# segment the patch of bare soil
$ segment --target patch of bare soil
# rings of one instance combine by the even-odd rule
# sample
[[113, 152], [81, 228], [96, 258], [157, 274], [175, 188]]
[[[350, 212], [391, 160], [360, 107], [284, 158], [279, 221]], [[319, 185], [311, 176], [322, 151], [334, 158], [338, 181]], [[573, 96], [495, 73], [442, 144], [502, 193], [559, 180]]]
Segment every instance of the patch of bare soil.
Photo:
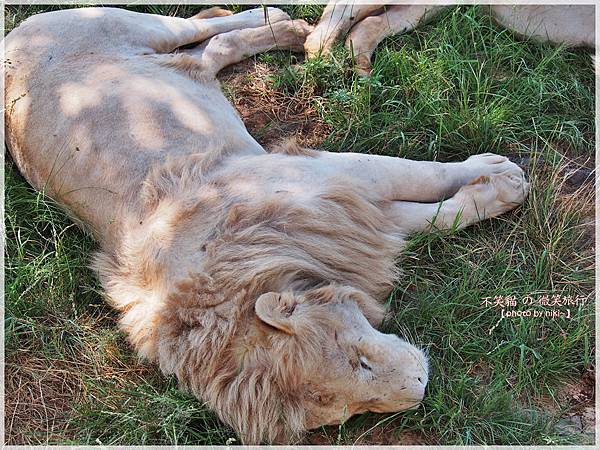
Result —
[[105, 348], [101, 354], [97, 354], [97, 349], [84, 349], [81, 354], [62, 360], [44, 358], [39, 350], [33, 351], [26, 350], [7, 359], [5, 369], [5, 441], [7, 445], [38, 445], [63, 443], [77, 438], [77, 427], [71, 427], [72, 420], [77, 417], [76, 407], [89, 401], [97, 401], [102, 391], [96, 392], [93, 380], [110, 380], [116, 389], [122, 389], [130, 379], [141, 384], [154, 373], [154, 369], [137, 362], [119, 360]]
[[582, 377], [578, 380], [567, 383], [559, 388], [554, 399], [548, 396], [544, 397], [539, 400], [540, 409], [542, 409], [553, 415], [560, 415], [557, 426], [561, 433], [565, 435], [579, 435], [583, 444], [593, 445], [595, 441], [595, 373], [593, 369], [588, 369], [583, 373]]
[[[62, 354], [45, 355], [41, 343], [35, 342], [30, 345], [25, 340], [21, 348], [6, 356], [5, 365], [5, 415], [4, 419], [5, 433], [5, 444], [10, 445], [38, 445], [64, 443], [77, 438], [77, 428], [70, 425], [77, 415], [76, 408], [89, 401], [95, 401], [103, 394], [95, 389], [96, 381], [112, 380], [115, 387], [122, 388], [131, 380], [141, 383], [154, 371], [134, 358], [122, 358], [130, 351], [126, 342], [109, 338], [105, 339], [100, 331], [104, 326], [113, 328], [117, 326], [109, 315], [97, 318], [80, 317], [81, 332], [76, 337], [77, 345], [64, 345]], [[49, 317], [46, 325], [50, 325], [53, 319]], [[60, 327], [61, 323], [55, 323], [56, 328]]]
[[561, 200], [565, 207], [569, 207], [571, 203], [577, 203], [580, 209], [581, 218], [579, 224], [582, 230], [582, 234], [578, 241], [573, 243], [574, 247], [581, 252], [588, 255], [593, 259], [595, 252], [595, 232], [596, 228], [595, 213], [595, 175], [596, 177], [594, 162], [592, 158], [577, 158], [569, 161], [562, 169], [559, 175], [562, 182], [560, 185]]
[[255, 61], [249, 59], [228, 68], [218, 76], [228, 97], [237, 110], [250, 133], [259, 143], [267, 148], [281, 140], [293, 137], [301, 146], [313, 148], [318, 147], [330, 132], [330, 127], [323, 121], [315, 107], [309, 91], [299, 90], [293, 93], [288, 93], [274, 87], [273, 77], [277, 74], [277, 68], [273, 65]]
[[569, 149], [560, 148], [563, 159], [558, 169], [539, 155], [533, 158], [526, 155], [514, 153], [506, 155], [527, 172], [534, 170], [541, 177], [559, 189], [559, 206], [567, 210], [579, 212], [580, 218], [579, 224], [583, 233], [578, 241], [572, 243], [575, 249], [593, 258], [595, 254], [595, 182], [596, 172], [594, 156], [575, 155]]
[[[394, 420], [384, 423], [380, 423], [384, 417], [379, 415], [371, 415], [359, 426], [355, 425], [351, 426], [343, 431], [343, 440], [345, 444], [352, 445], [387, 445], [394, 446], [431, 445], [434, 444], [430, 435], [427, 439], [424, 434], [411, 430], [403, 430]], [[304, 440], [303, 445], [339, 445], [339, 428], [336, 426], [329, 426], [321, 429], [310, 432]]]
[[[542, 171], [545, 177], [559, 189], [559, 194], [557, 207], [572, 211], [577, 211], [580, 215], [579, 226], [582, 232], [581, 236], [573, 244], [574, 248], [582, 254], [588, 255], [592, 265], [594, 260], [595, 250], [595, 163], [592, 156], [577, 156], [564, 149], [565, 160], [556, 171], [548, 162], [539, 157], [534, 163], [528, 157], [519, 162], [527, 169], [532, 164], [536, 164], [536, 171]], [[567, 383], [560, 387], [555, 398], [545, 397], [540, 400], [539, 408], [559, 418], [557, 425], [562, 434], [569, 435], [579, 435], [583, 444], [591, 444], [595, 443], [595, 369], [592, 367], [584, 372], [579, 380]]]
[[[564, 152], [561, 152], [565, 160], [561, 168], [560, 178], [562, 179], [561, 188], [561, 193], [570, 194], [585, 186], [590, 186], [594, 184], [595, 178], [595, 166], [594, 155], [586, 156], [578, 155], [574, 155], [568, 149], [564, 149]], [[548, 162], [542, 157], [538, 156], [534, 159], [526, 155], [514, 153], [509, 153], [507, 156], [525, 170], [531, 169], [534, 167], [538, 170], [544, 168], [539, 166], [548, 166]]]

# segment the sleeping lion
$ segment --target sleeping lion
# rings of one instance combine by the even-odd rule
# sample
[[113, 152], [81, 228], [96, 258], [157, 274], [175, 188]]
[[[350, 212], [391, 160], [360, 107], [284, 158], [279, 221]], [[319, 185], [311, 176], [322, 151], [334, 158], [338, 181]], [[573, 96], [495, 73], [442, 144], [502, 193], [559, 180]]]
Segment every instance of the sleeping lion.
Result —
[[30, 17], [6, 37], [5, 119], [7, 144], [14, 160], [29, 183], [57, 201], [94, 235], [101, 248], [93, 262], [110, 302], [121, 312], [120, 325], [139, 354], [179, 380], [180, 385], [206, 403], [249, 444], [294, 441], [307, 429], [340, 422], [357, 413], [402, 411], [420, 404], [428, 381], [428, 357], [420, 349], [398, 337], [376, 331], [384, 316], [381, 301], [390, 292], [398, 272], [394, 263], [410, 233], [437, 228], [463, 227], [511, 210], [524, 201], [529, 188], [521, 169], [504, 157], [489, 153], [473, 156], [462, 162], [440, 163], [352, 153], [328, 153], [288, 144], [268, 153], [255, 141], [221, 91], [215, 75], [224, 67], [275, 47], [301, 52], [311, 27], [275, 8], [249, 10], [234, 15], [217, 9], [189, 19], [137, 13], [115, 8], [84, 8], [45, 13]]

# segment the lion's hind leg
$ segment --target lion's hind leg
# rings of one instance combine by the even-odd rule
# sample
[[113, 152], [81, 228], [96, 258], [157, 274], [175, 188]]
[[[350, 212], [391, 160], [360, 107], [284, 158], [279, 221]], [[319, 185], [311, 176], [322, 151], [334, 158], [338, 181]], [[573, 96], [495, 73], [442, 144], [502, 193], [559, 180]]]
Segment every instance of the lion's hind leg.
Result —
[[143, 36], [147, 44], [158, 53], [164, 54], [186, 45], [203, 42], [217, 35], [234, 30], [261, 27], [267, 24], [274, 24], [280, 21], [289, 20], [289, 16], [284, 11], [270, 7], [265, 9], [261, 8], [252, 9], [234, 14], [229, 14], [223, 10], [202, 12], [188, 19], [150, 14], [138, 15], [140, 19], [130, 21], [131, 33], [135, 33], [138, 37]]
[[253, 55], [270, 50], [281, 49], [302, 52], [304, 41], [313, 28], [302, 20], [284, 20], [261, 27], [236, 30], [217, 35], [201, 45], [191, 49], [183, 50], [180, 55], [195, 63], [202, 76], [210, 78], [215, 76], [220, 70], [227, 66], [241, 61]]

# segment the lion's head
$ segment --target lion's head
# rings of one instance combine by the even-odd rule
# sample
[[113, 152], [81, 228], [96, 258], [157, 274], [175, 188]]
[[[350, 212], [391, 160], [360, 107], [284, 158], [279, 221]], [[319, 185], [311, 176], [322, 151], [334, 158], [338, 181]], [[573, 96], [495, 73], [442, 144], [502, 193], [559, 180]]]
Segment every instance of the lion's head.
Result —
[[232, 415], [225, 418], [238, 429], [245, 442], [276, 441], [287, 440], [303, 431], [324, 425], [341, 423], [353, 415], [367, 411], [380, 412], [401, 411], [418, 405], [423, 397], [428, 378], [428, 359], [421, 350], [396, 336], [377, 331], [370, 322], [380, 322], [382, 311], [374, 300], [356, 289], [337, 285], [329, 285], [300, 293], [288, 292], [263, 294], [256, 301], [250, 329], [237, 344], [235, 352], [239, 362], [239, 371], [234, 384], [243, 400], [229, 404], [247, 404], [247, 408], [231, 410]]

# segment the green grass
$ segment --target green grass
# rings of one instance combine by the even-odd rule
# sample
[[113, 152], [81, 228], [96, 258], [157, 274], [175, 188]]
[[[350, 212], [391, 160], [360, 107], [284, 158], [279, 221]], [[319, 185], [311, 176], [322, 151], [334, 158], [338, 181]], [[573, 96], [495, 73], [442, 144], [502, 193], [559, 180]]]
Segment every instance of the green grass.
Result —
[[[565, 176], [571, 166], [594, 155], [594, 75], [588, 52], [518, 40], [480, 14], [479, 7], [455, 7], [419, 31], [387, 39], [376, 52], [372, 79], [360, 79], [352, 73], [351, 58], [341, 47], [328, 59], [299, 62], [284, 52], [256, 56], [254, 61], [270, 70], [253, 74], [281, 98], [308, 102], [328, 130], [322, 149], [384, 154], [418, 159], [459, 160], [476, 153], [491, 152], [529, 159], [530, 197], [517, 211], [460, 231], [414, 235], [399, 260], [404, 272], [388, 302], [392, 314], [383, 328], [409, 336], [428, 349], [431, 359], [431, 376], [425, 400], [417, 410], [388, 415], [364, 414], [339, 427], [316, 431], [330, 444], [379, 443], [377, 429], [385, 428], [388, 439], [417, 433], [433, 444], [552, 444], [581, 442], [581, 435], [561, 433], [556, 424], [568, 404], [557, 401], [553, 409], [539, 404], [542, 396], [556, 397], [563, 382], [575, 380], [595, 363], [593, 302], [571, 309], [572, 318], [509, 318], [499, 321], [499, 311], [482, 305], [482, 298], [500, 295], [583, 295], [591, 299], [594, 291], [593, 230], [582, 224], [593, 219], [593, 189], [585, 186], [574, 193]], [[156, 368], [139, 362], [116, 327], [116, 314], [103, 301], [101, 289], [87, 265], [95, 244], [51, 201], [31, 190], [9, 160], [6, 165], [6, 301], [5, 330], [7, 399], [6, 430], [11, 443], [44, 444], [225, 444], [236, 436], [198, 401], [176, 389], [176, 380], [163, 377]], [[7, 31], [32, 14], [57, 7], [7, 7]], [[140, 11], [188, 16], [198, 12], [198, 6], [135, 6]], [[286, 7], [292, 16], [316, 21], [323, 7], [299, 5]]]

